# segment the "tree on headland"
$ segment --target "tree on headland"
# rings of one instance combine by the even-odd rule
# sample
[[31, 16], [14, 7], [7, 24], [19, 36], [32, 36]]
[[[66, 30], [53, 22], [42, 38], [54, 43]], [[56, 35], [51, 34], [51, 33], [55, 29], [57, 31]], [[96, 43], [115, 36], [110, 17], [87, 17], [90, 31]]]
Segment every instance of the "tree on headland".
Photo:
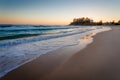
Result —
[[90, 25], [93, 21], [93, 20], [87, 17], [86, 18], [84, 17], [80, 18], [75, 18], [74, 17], [73, 22], [70, 23], [70, 25]]
[[120, 24], [120, 19], [118, 22], [119, 26]]
[[111, 24], [115, 24], [115, 23], [114, 19], [111, 23]]
[[91, 19], [87, 17], [86, 18], [84, 17], [80, 18], [75, 18], [72, 20], [74, 21], [69, 24], [72, 25], [120, 25], [120, 19], [117, 23], [113, 20], [112, 22], [104, 22], [104, 24], [102, 20], [101, 20], [98, 22], [94, 22], [93, 19]]
[[96, 25], [103, 25], [103, 21], [101, 20], [98, 22], [96, 22]]

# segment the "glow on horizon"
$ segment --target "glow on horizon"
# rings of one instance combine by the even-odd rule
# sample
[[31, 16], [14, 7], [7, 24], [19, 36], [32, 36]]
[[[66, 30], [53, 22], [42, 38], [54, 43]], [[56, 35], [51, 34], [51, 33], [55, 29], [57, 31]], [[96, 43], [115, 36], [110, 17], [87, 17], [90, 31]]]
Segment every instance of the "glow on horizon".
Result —
[[[109, 0], [109, 3], [108, 0], [50, 0], [52, 1], [46, 0], [35, 0], [30, 2], [29, 0], [20, 0], [19, 3], [15, 0], [11, 0], [11, 2], [10, 4], [10, 0], [1, 0], [0, 3], [0, 23], [5, 24], [37, 24], [54, 25], [65, 25], [69, 24], [72, 20], [73, 18], [86, 17], [92, 18], [94, 21], [98, 21], [103, 20], [104, 22], [109, 21], [114, 21], [112, 20], [118, 21], [120, 18], [119, 14], [120, 14], [119, 8], [120, 6], [119, 4], [120, 2], [119, 0]], [[23, 4], [23, 2], [25, 3], [27, 4]]]

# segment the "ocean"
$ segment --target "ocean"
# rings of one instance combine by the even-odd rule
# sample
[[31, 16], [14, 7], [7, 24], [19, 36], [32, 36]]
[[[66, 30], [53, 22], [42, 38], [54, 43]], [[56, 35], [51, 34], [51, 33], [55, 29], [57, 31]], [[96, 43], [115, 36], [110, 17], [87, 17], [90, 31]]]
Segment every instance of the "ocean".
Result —
[[[58, 49], [61, 48], [69, 46], [79, 45], [82, 42], [81, 47], [88, 44], [87, 42], [80, 41], [81, 37], [83, 40], [88, 38], [82, 38], [85, 36], [92, 33], [96, 33], [95, 34], [100, 32], [107, 31], [111, 29], [110, 27], [96, 26], [57, 26], [39, 25], [40, 26], [32, 25], [0, 25], [0, 77], [4, 76], [6, 74], [12, 70], [26, 63], [35, 59], [41, 55], [43, 54], [47, 54], [47, 53]], [[89, 42], [89, 39], [88, 40]]]

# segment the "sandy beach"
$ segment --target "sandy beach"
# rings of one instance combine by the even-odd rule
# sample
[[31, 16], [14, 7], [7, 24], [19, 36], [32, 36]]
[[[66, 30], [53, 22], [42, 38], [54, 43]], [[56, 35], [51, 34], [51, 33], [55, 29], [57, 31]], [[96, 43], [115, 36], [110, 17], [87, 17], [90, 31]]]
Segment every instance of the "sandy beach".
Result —
[[120, 27], [113, 27], [111, 31], [103, 32], [98, 34], [94, 36], [94, 42], [90, 44], [84, 49], [80, 51], [79, 48], [79, 46], [74, 47], [74, 46], [62, 48], [60, 49], [47, 54], [42, 55], [38, 58], [10, 72], [6, 75], [0, 79], [1, 80], [120, 80], [120, 62], [119, 64], [120, 58], [120, 36]]

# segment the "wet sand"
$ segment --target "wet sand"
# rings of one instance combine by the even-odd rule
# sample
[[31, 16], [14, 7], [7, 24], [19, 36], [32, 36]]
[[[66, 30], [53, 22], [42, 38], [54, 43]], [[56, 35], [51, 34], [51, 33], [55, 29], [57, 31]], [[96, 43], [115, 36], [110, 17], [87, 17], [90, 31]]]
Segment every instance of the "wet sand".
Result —
[[[7, 75], [0, 79], [1, 80], [120, 80], [120, 27], [114, 27], [113, 30], [107, 32], [103, 32], [98, 34], [95, 36], [94, 37], [94, 42], [86, 47], [86, 48], [80, 51], [78, 51], [78, 48], [80, 47], [74, 47], [72, 46], [68, 48], [63, 48], [47, 54], [41, 56], [35, 60], [24, 65], [8, 73]], [[69, 54], [66, 54], [67, 53]]]

